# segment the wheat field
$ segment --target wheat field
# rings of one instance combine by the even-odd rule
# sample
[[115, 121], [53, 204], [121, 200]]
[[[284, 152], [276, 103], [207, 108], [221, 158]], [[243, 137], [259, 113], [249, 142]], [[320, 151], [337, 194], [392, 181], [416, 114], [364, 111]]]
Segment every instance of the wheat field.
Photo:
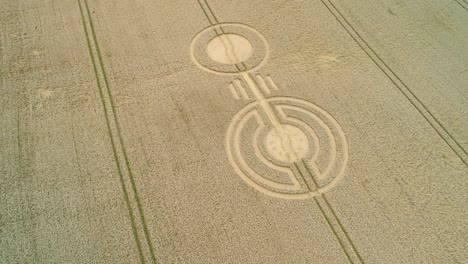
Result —
[[464, 0], [401, 1], [397, 0], [300, 0], [296, 1], [262, 0], [219, 1], [211, 0], [2, 0], [0, 10], [0, 263], [389, 263], [466, 263], [468, 259], [468, 69], [468, 3]]

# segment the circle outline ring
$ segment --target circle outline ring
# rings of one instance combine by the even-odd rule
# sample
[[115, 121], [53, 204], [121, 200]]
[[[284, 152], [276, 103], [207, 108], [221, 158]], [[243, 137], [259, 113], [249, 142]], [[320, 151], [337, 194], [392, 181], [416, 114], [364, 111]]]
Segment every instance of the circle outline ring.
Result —
[[[270, 51], [267, 39], [257, 30], [251, 27], [244, 24], [238, 23], [233, 23], [229, 22], [227, 23], [221, 23], [209, 26], [198, 32], [192, 40], [190, 47], [190, 56], [193, 62], [200, 68], [208, 72], [220, 75], [237, 75], [243, 73], [256, 71], [264, 65], [269, 56]], [[227, 72], [217, 71], [207, 67], [201, 64], [196, 58], [194, 54], [195, 46], [202, 35], [206, 32], [215, 28], [223, 27], [221, 26], [235, 26], [246, 29], [258, 35], [258, 36], [264, 44], [266, 50], [264, 58], [255, 66], [249, 69], [241, 71], [231, 72]], [[253, 51], [255, 48], [253, 45]], [[236, 32], [232, 34], [237, 34]]]

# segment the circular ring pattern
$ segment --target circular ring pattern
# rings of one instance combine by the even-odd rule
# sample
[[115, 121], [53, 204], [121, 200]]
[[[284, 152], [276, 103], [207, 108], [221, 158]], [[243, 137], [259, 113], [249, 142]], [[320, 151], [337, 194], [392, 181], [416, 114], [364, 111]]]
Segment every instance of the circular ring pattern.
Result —
[[[246, 144], [260, 144], [265, 141], [255, 139], [253, 134], [251, 143], [242, 142], [242, 132], [251, 119], [255, 119], [259, 129], [268, 127], [263, 121], [259, 113], [258, 102], [252, 102], [240, 110], [233, 118], [226, 136], [226, 148], [229, 160], [236, 172], [247, 184], [264, 193], [276, 197], [286, 199], [306, 199], [316, 196], [333, 188], [344, 175], [345, 170], [348, 159], [348, 147], [345, 135], [341, 127], [330, 114], [312, 103], [299, 99], [288, 97], [271, 97], [266, 100], [282, 115], [282, 119], [285, 123], [299, 121], [305, 124], [313, 130], [322, 132], [317, 134], [322, 144], [316, 144], [317, 150], [321, 152], [325, 161], [318, 165], [318, 155], [308, 155], [306, 165], [315, 174], [319, 174], [317, 181], [319, 185], [313, 190], [307, 189], [300, 181], [300, 175], [296, 175], [292, 162], [289, 167], [273, 165], [266, 157], [259, 157], [259, 161], [274, 170], [285, 169], [289, 175], [290, 183], [280, 183], [270, 180], [259, 173], [251, 166], [250, 156], [243, 152], [241, 145]], [[303, 136], [299, 133], [296, 140], [300, 140]]]
[[[220, 24], [212, 25], [202, 30], [193, 38], [190, 49], [191, 57], [195, 64], [200, 68], [211, 73], [227, 75], [236, 75], [240, 73], [254, 71], [261, 67], [265, 63], [269, 53], [269, 47], [266, 38], [258, 31], [246, 25], [237, 23], [222, 23]], [[252, 52], [250, 56], [244, 60], [237, 63], [223, 63], [213, 60], [208, 53], [208, 48], [210, 41], [211, 41], [224, 35], [229, 36], [232, 38], [235, 34], [251, 43]], [[223, 38], [228, 41], [224, 43], [226, 49], [226, 53], [236, 51], [229, 42], [229, 38]]]

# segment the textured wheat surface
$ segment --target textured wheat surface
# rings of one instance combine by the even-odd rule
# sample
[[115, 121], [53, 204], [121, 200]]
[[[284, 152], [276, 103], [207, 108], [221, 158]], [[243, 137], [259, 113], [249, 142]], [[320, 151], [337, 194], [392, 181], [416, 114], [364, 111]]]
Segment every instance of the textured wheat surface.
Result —
[[[169, 1], [135, 0], [2, 0], [0, 9], [0, 263], [407, 263], [462, 263], [467, 261], [468, 197], [467, 161], [468, 117], [468, 4], [462, 0], [405, 1], [391, 0], [366, 1], [324, 0], [293, 1], [265, 0], [220, 1], [174, 0]], [[232, 22], [250, 26], [265, 36], [269, 49], [268, 59], [256, 73], [271, 77], [279, 88], [275, 95], [304, 100], [325, 109], [341, 126], [349, 147], [349, 158], [343, 178], [320, 199], [290, 200], [269, 196], [246, 184], [234, 169], [226, 153], [226, 132], [234, 115], [249, 102], [231, 96], [229, 86], [235, 77], [209, 73], [196, 65], [190, 55], [192, 39], [212, 22], [210, 12], [221, 22]]]

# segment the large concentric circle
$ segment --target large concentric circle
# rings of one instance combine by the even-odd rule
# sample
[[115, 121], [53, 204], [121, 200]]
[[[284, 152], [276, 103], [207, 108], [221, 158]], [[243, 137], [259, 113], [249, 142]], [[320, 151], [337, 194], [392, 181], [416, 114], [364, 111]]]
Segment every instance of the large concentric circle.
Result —
[[193, 38], [190, 51], [192, 59], [196, 65], [202, 69], [212, 73], [230, 75], [253, 71], [257, 69], [263, 65], [267, 58], [269, 53], [268, 44], [264, 36], [256, 30], [246, 25], [235, 23], [222, 23], [208, 27], [201, 31]]
[[[325, 193], [334, 187], [343, 178], [348, 159], [348, 146], [345, 134], [341, 127], [331, 115], [319, 107], [309, 102], [299, 99], [288, 97], [272, 97], [265, 100], [279, 113], [283, 128], [281, 132], [271, 127], [262, 120], [261, 107], [257, 102], [252, 102], [240, 110], [233, 118], [227, 132], [226, 139], [226, 149], [229, 161], [239, 176], [250, 186], [268, 195], [285, 199], [307, 199]], [[260, 162], [273, 170], [283, 172], [289, 176], [289, 182], [279, 182], [271, 179], [268, 174], [260, 173], [255, 164]], [[314, 189], [307, 188], [306, 184], [300, 184], [303, 175], [293, 168], [298, 164], [303, 164], [316, 178], [316, 185]], [[289, 141], [289, 148], [295, 155], [292, 159], [277, 142], [281, 142], [279, 133], [285, 134]], [[252, 144], [256, 150], [256, 155], [246, 152], [244, 146]], [[255, 124], [257, 133], [248, 134], [244, 131], [253, 131], [247, 127]]]

